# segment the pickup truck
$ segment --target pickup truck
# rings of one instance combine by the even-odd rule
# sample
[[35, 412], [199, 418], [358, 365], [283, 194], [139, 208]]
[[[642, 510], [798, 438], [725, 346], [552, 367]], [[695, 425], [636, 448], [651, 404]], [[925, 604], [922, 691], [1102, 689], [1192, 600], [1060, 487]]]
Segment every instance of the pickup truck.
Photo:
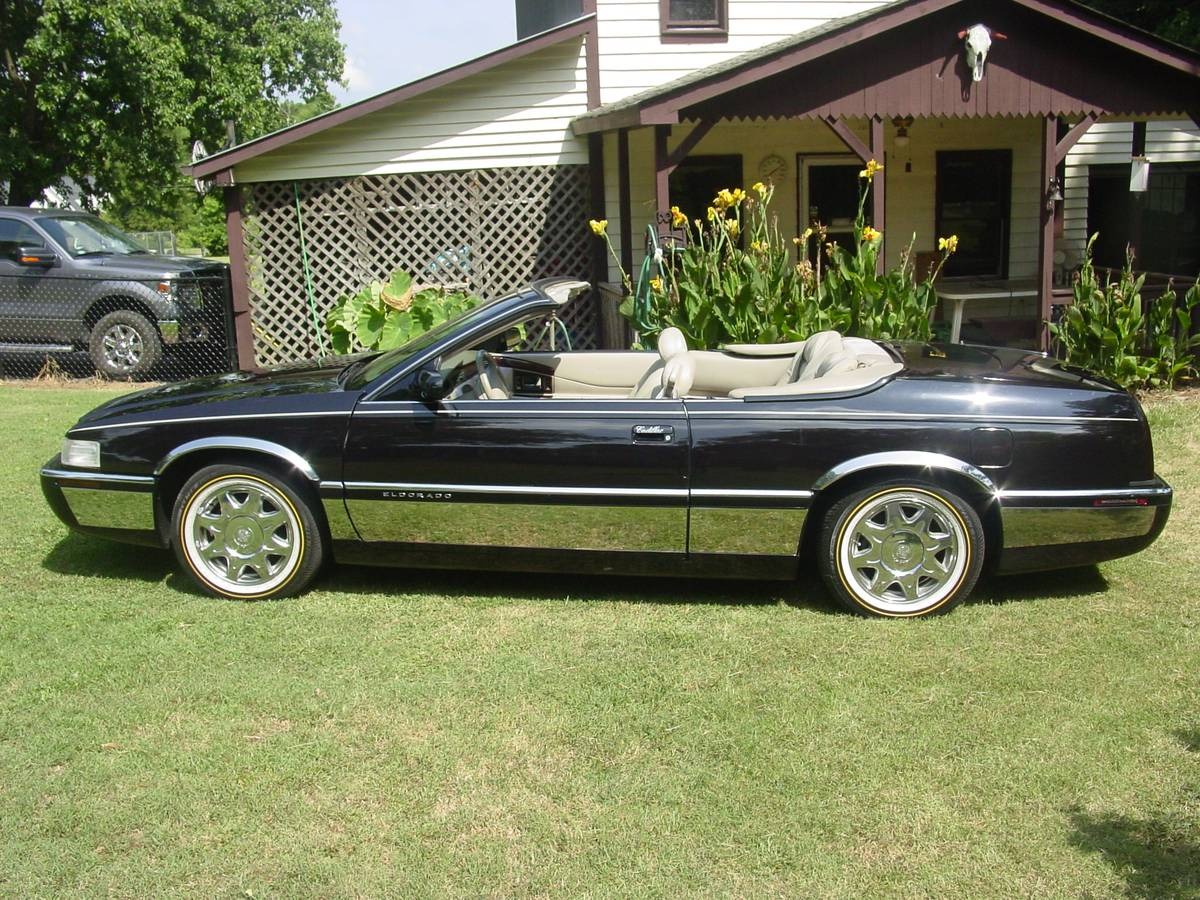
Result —
[[86, 350], [98, 372], [121, 381], [144, 377], [173, 349], [184, 344], [208, 344], [216, 354], [224, 354], [229, 290], [228, 266], [203, 259], [154, 255], [116, 227], [85, 212], [0, 206], [0, 353], [43, 353], [47, 355]]

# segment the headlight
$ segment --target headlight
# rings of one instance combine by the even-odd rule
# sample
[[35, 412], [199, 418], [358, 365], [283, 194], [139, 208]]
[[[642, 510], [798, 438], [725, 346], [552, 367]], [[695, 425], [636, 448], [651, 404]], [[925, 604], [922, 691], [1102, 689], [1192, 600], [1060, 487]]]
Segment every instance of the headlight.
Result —
[[84, 441], [67, 438], [63, 440], [61, 455], [62, 464], [66, 465], [84, 468], [100, 468], [100, 443], [95, 441]]

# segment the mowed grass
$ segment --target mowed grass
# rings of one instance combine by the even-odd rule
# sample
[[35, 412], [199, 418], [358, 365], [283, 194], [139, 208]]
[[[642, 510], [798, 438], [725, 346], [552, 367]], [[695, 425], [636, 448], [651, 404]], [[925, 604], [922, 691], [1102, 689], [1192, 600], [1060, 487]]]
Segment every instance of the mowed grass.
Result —
[[0, 896], [238, 897], [431, 895], [1200, 896], [1200, 503], [1200, 396], [1151, 400], [1159, 470], [1177, 489], [1175, 512], [1164, 536], [1143, 554], [1092, 569], [985, 582], [976, 601], [930, 622], [865, 621], [836, 612], [812, 578], [793, 585], [337, 569], [302, 599], [246, 604], [205, 598], [177, 573], [170, 554], [70, 536], [42, 502], [36, 474], [75, 417], [113, 391], [0, 387], [0, 548]]

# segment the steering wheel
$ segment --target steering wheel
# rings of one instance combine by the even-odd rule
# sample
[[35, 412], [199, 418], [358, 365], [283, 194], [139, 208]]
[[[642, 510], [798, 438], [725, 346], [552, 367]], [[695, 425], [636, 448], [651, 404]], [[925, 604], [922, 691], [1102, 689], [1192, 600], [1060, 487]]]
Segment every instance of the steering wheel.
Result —
[[488, 399], [509, 399], [499, 368], [490, 353], [482, 349], [476, 352], [476, 365], [477, 373], [484, 396]]

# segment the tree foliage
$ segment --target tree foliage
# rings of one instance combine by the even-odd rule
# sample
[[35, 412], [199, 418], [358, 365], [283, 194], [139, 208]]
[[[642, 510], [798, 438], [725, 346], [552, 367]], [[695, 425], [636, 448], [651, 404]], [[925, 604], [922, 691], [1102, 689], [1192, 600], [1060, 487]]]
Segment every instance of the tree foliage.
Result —
[[1177, 0], [1089, 0], [1088, 5], [1100, 11], [1147, 31], [1195, 50], [1200, 50], [1200, 10], [1195, 3], [1181, 2]]
[[212, 149], [225, 143], [225, 119], [236, 121], [240, 138], [254, 137], [288, 123], [297, 103], [316, 100], [320, 107], [331, 103], [327, 85], [340, 78], [344, 60], [334, 0], [0, 0], [0, 183], [9, 182], [7, 203], [24, 204], [68, 178], [89, 187], [93, 194], [147, 195], [175, 188], [182, 147], [198, 137]]

